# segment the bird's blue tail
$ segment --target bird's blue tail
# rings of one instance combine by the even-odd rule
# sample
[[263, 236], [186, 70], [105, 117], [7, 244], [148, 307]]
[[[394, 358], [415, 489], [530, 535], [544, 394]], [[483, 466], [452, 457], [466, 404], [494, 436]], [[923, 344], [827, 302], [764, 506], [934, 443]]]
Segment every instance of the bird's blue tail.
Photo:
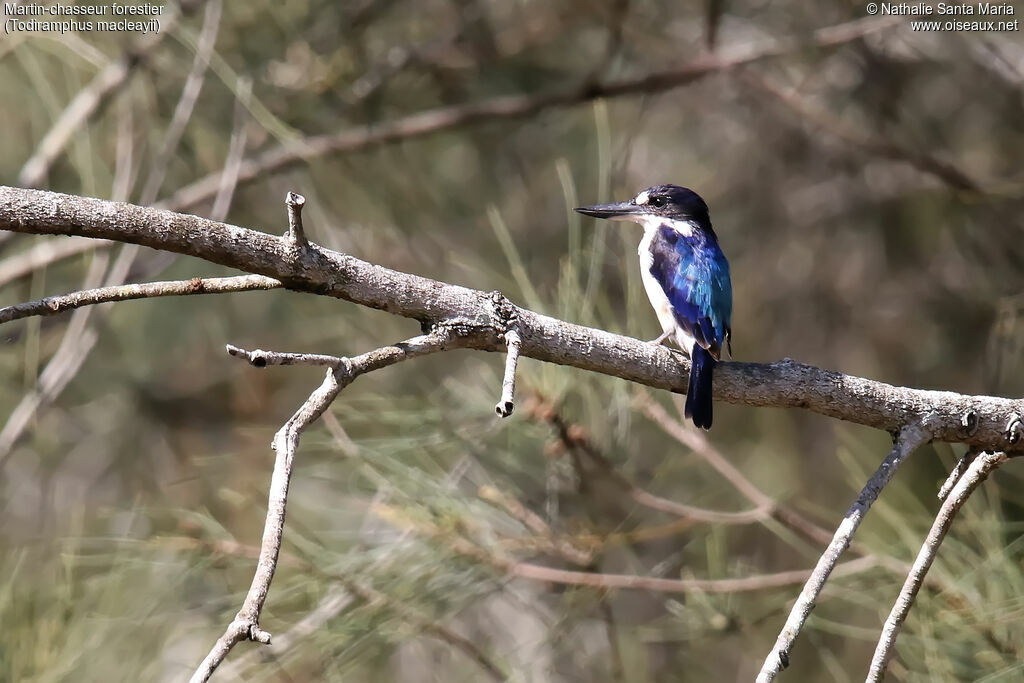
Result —
[[699, 428], [710, 429], [713, 417], [712, 396], [712, 377], [716, 361], [707, 350], [695, 343], [691, 355], [691, 367], [684, 411], [685, 417], [692, 418], [694, 424]]

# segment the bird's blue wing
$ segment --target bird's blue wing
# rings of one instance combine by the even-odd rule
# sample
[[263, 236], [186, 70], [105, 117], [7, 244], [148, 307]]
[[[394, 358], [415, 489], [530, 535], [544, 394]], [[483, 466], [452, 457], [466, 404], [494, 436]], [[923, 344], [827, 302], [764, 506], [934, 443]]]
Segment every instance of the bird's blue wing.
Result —
[[668, 225], [662, 225], [651, 241], [652, 260], [650, 271], [665, 293], [672, 307], [677, 324], [694, 338], [699, 345], [710, 352], [716, 359], [720, 358], [722, 344], [729, 341], [732, 296], [728, 262], [715, 240], [684, 236]]

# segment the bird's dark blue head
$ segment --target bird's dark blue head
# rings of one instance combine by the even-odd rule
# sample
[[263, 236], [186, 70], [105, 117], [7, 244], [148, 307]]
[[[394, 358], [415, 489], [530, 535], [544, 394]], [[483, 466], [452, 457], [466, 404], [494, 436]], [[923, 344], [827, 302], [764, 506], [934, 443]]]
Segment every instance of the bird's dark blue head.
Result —
[[707, 205], [699, 195], [690, 189], [675, 185], [667, 184], [650, 187], [642, 191], [632, 199], [624, 202], [575, 208], [575, 211], [585, 215], [612, 220], [623, 220], [637, 222], [643, 224], [652, 223], [659, 219], [690, 222], [706, 232], [713, 234]]

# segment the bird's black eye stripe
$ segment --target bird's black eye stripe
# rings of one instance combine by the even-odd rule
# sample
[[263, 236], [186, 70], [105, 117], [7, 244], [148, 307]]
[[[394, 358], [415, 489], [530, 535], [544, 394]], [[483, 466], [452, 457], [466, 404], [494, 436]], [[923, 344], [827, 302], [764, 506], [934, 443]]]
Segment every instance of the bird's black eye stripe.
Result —
[[665, 204], [665, 199], [660, 196], [656, 196], [649, 199], [649, 204], [656, 208], [662, 208]]

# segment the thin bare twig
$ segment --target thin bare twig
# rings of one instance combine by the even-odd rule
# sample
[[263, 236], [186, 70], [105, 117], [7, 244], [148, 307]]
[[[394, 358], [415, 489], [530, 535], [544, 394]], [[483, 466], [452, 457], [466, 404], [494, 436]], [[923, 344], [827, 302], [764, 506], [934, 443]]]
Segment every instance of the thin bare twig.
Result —
[[769, 683], [788, 665], [792, 648], [839, 558], [849, 545], [853, 536], [867, 512], [903, 460], [919, 446], [931, 439], [931, 421], [927, 419], [907, 426], [897, 434], [892, 450], [869, 480], [842, 520], [831, 542], [822, 555], [798, 597], [772, 651], [768, 655], [757, 678], [757, 683]]
[[190, 683], [205, 683], [234, 646], [244, 640], [251, 640], [265, 644], [270, 644], [271, 635], [260, 627], [258, 622], [277, 565], [283, 533], [284, 519], [293, 460], [301, 431], [326, 409], [342, 389], [340, 378], [347, 375], [348, 368], [338, 369], [331, 368], [321, 385], [275, 436], [273, 446], [277, 456], [271, 481], [267, 515], [257, 568], [250, 588], [241, 609], [190, 679]]
[[965, 453], [954, 466], [943, 485], [941, 486], [937, 496], [941, 500], [945, 500], [954, 487], [962, 476], [967, 470], [980, 451], [976, 449], [968, 449]]
[[873, 656], [866, 683], [877, 683], [882, 680], [887, 666], [892, 656], [896, 639], [944, 539], [956, 515], [976, 488], [996, 469], [1008, 460], [1008, 456], [1001, 452], [985, 452], [974, 459], [946, 497], [921, 548], [912, 568], [885, 623]]
[[260, 275], [244, 275], [240, 276], [213, 278], [194, 278], [190, 280], [169, 281], [111, 286], [79, 291], [0, 308], [0, 324], [32, 316], [51, 316], [86, 306], [112, 302], [148, 298], [222, 293], [274, 289], [282, 286], [279, 281]]
[[496, 414], [503, 418], [511, 415], [514, 408], [514, 398], [516, 375], [522, 339], [518, 329], [513, 327], [504, 334], [507, 347], [507, 352], [501, 397], [495, 408]]
[[323, 382], [276, 434], [272, 443], [276, 458], [270, 486], [267, 515], [257, 568], [242, 607], [190, 679], [190, 683], [205, 683], [234, 646], [245, 639], [270, 644], [271, 635], [260, 627], [259, 620], [276, 569], [281, 546], [292, 466], [302, 431], [323, 414], [340, 392], [360, 375], [412, 358], [444, 350], [452, 341], [452, 335], [445, 327], [391, 346], [383, 347], [350, 359], [342, 359], [342, 363], [329, 369]]
[[258, 367], [294, 365], [305, 365], [335, 367], [339, 367], [348, 362], [346, 358], [335, 356], [319, 354], [281, 352], [267, 351], [258, 349], [249, 351], [227, 343], [226, 348], [229, 355], [247, 359], [253, 366]]

